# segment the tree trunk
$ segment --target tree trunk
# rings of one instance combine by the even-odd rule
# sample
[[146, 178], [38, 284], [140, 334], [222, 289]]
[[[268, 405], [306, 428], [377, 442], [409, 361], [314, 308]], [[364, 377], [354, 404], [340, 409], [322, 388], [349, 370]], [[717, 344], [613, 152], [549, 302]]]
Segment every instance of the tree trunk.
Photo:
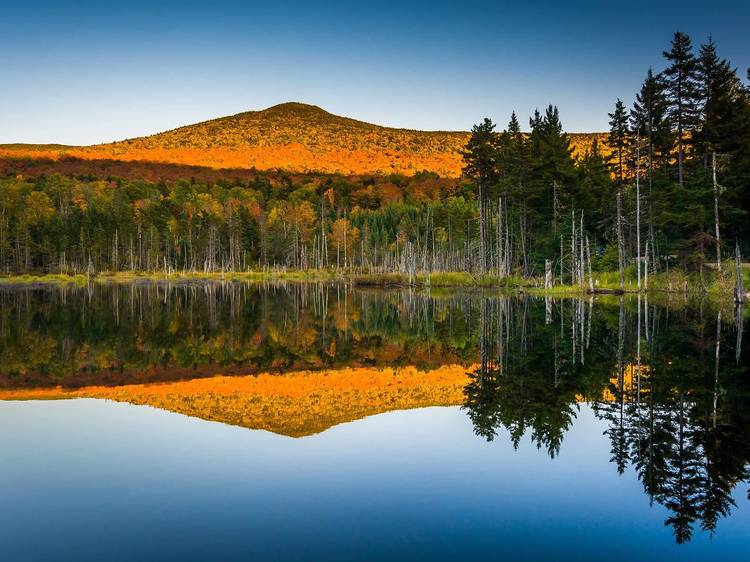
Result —
[[479, 237], [480, 246], [479, 251], [480, 255], [479, 263], [480, 273], [484, 274], [487, 270], [486, 265], [486, 255], [487, 250], [485, 214], [485, 195], [483, 187], [480, 182], [479, 191]]
[[553, 286], [552, 262], [553, 261], [549, 259], [545, 259], [545, 289], [551, 289]]
[[714, 203], [715, 234], [716, 252], [716, 259], [717, 271], [721, 272], [721, 254], [720, 235], [719, 212], [719, 189], [717, 181], [716, 168], [716, 154], [714, 150], [712, 153], [712, 171], [713, 181]]
[[594, 288], [592, 270], [591, 255], [590, 248], [590, 244], [588, 236], [586, 236], [586, 247], [588, 266], [589, 290], [589, 292], [593, 292]]
[[617, 234], [618, 250], [619, 272], [619, 285], [621, 290], [624, 290], [625, 283], [624, 272], [624, 244], [622, 228], [622, 192], [620, 188], [618, 188], [617, 197]]
[[744, 302], [744, 292], [742, 272], [742, 266], [740, 249], [739, 242], [736, 246], [736, 258], [737, 280], [735, 292], [735, 302], [740, 303]]
[[[636, 150], [636, 242], [637, 248], [636, 252], [637, 260], [637, 287], [640, 292], [641, 289], [641, 228], [640, 224], [641, 212], [640, 183], [640, 147], [638, 143]], [[636, 142], [639, 143], [640, 139], [638, 138]]]

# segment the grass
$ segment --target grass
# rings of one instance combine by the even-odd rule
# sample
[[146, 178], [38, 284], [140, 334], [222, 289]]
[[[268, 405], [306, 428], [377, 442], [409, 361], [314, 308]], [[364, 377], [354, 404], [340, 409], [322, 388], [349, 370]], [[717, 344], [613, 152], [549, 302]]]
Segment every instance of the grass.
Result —
[[69, 285], [85, 286], [90, 283], [113, 284], [119, 283], [158, 282], [170, 281], [175, 283], [197, 281], [236, 281], [255, 282], [278, 281], [303, 282], [315, 282], [333, 280], [338, 277], [331, 271], [325, 270], [297, 271], [291, 270], [286, 271], [282, 270], [276, 271], [231, 272], [174, 272], [167, 274], [160, 272], [103, 272], [90, 276], [79, 274], [70, 275], [64, 274], [25, 274], [0, 276], [0, 285], [56, 285], [60, 286]]
[[[204, 281], [282, 282], [304, 282], [341, 281], [364, 287], [403, 287], [408, 286], [430, 288], [488, 288], [526, 291], [533, 294], [554, 296], [574, 295], [588, 292], [588, 278], [584, 286], [559, 284], [550, 289], [544, 289], [542, 278], [525, 278], [518, 276], [509, 276], [501, 278], [491, 274], [479, 275], [466, 272], [445, 272], [417, 273], [412, 276], [401, 273], [362, 273], [329, 269], [313, 270], [292, 270], [280, 269], [242, 272], [117, 272], [103, 272], [89, 277], [82, 274], [71, 275], [59, 274], [31, 274], [0, 276], [0, 285], [31, 285], [35, 284], [84, 286], [91, 282], [98, 283], [179, 282]], [[660, 292], [727, 296], [733, 294], [735, 281], [734, 264], [727, 262], [722, 271], [704, 270], [703, 277], [698, 273], [686, 273], [677, 269], [649, 276], [648, 292]], [[615, 271], [593, 272], [595, 289], [602, 291], [620, 291], [619, 273]], [[624, 292], [637, 292], [637, 272], [633, 266], [626, 270]], [[750, 268], [744, 267], [743, 272], [745, 288], [750, 288]]]
[[87, 276], [79, 274], [74, 275], [60, 274], [21, 274], [19, 275], [0, 276], [0, 285], [34, 285], [38, 284], [53, 285], [67, 285], [86, 286], [88, 282]]
[[211, 281], [236, 281], [255, 282], [278, 281], [314, 282], [332, 280], [336, 278], [332, 271], [324, 270], [309, 270], [305, 271], [291, 270], [269, 270], [267, 271], [250, 271], [244, 272], [240, 271], [226, 272], [185, 272], [179, 271], [166, 274], [162, 272], [108, 272], [99, 274], [94, 278], [94, 282], [105, 283], [129, 283], [143, 281], [158, 281], [185, 282], [206, 280]]

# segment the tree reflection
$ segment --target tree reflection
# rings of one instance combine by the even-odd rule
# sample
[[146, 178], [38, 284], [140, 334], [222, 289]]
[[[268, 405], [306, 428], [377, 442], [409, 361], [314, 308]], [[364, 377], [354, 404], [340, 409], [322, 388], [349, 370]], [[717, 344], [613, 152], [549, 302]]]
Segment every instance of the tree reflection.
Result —
[[385, 292], [354, 290], [348, 285], [254, 285], [237, 283], [103, 285], [84, 289], [0, 289], [0, 388], [107, 386], [187, 379], [218, 374], [284, 373], [294, 369], [315, 371], [343, 367], [412, 366], [430, 370], [449, 363], [468, 370], [463, 405], [477, 435], [491, 442], [506, 434], [516, 449], [525, 437], [553, 458], [561, 452], [566, 434], [578, 417], [580, 402], [590, 402], [609, 442], [611, 464], [619, 474], [635, 473], [650, 501], [669, 510], [666, 521], [678, 542], [687, 542], [697, 527], [711, 534], [735, 506], [732, 495], [736, 486], [750, 477], [750, 353], [742, 345], [745, 312], [741, 307], [720, 309], [706, 303], [668, 303], [657, 306], [642, 297], [616, 300], [547, 299], [480, 293], [438, 294], [408, 290]]
[[743, 311], [733, 311], [732, 322], [724, 323], [721, 309], [706, 313], [705, 307], [672, 309], [652, 306], [639, 296], [634, 302], [602, 303], [595, 313], [581, 301], [561, 301], [532, 309], [524, 302], [505, 301], [501, 306], [489, 300], [481, 305], [479, 337], [480, 365], [468, 374], [464, 405], [478, 435], [492, 441], [503, 428], [516, 448], [524, 435], [554, 458], [559, 453], [565, 434], [574, 420], [579, 402], [589, 400], [596, 416], [605, 423], [611, 450], [610, 461], [621, 475], [631, 467], [651, 501], [663, 506], [669, 513], [665, 521], [679, 544], [690, 540], [696, 527], [713, 534], [721, 518], [729, 516], [735, 504], [732, 493], [737, 484], [750, 479], [750, 383], [747, 352], [741, 349]]

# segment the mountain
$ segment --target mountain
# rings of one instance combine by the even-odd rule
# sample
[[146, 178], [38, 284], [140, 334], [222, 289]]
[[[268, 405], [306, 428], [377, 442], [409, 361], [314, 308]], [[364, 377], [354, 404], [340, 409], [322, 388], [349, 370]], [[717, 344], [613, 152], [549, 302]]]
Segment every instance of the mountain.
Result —
[[436, 406], [454, 406], [462, 403], [464, 387], [468, 381], [467, 368], [461, 365], [445, 365], [435, 369], [423, 371], [415, 367], [381, 368], [358, 367], [317, 371], [300, 371], [277, 374], [266, 373], [252, 376], [222, 376], [157, 384], [138, 384], [119, 386], [95, 386], [72, 389], [55, 388], [18, 390], [0, 390], [0, 400], [96, 398], [149, 406], [198, 418], [254, 429], [261, 429], [292, 437], [300, 437], [318, 433], [339, 424], [390, 411]]
[[[0, 145], [0, 157], [47, 158], [58, 160], [65, 157], [92, 160], [153, 162], [221, 169], [280, 169], [292, 172], [315, 172], [351, 175], [396, 173], [410, 175], [423, 170], [435, 172], [444, 177], [458, 177], [462, 168], [461, 151], [469, 136], [469, 132], [423, 131], [385, 127], [331, 114], [317, 106], [291, 102], [274, 106], [260, 111], [250, 111], [182, 127], [153, 135], [106, 144], [84, 147], [69, 147], [57, 145]], [[574, 150], [581, 154], [600, 133], [570, 135]]]

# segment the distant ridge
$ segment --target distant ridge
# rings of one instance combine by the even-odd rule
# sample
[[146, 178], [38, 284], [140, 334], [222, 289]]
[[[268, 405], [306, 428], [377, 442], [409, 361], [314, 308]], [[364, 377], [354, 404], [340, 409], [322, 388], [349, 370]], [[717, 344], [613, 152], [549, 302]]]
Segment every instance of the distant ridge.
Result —
[[[84, 147], [68, 147], [56, 145], [0, 145], [0, 156], [42, 157], [56, 159], [66, 156], [90, 160], [106, 159], [130, 162], [154, 162], [206, 167], [218, 169], [229, 168], [268, 170], [277, 169], [298, 173], [315, 172], [349, 175], [384, 174], [396, 173], [410, 175], [420, 171], [431, 171], [445, 177], [458, 177], [462, 171], [461, 151], [469, 136], [468, 132], [423, 131], [386, 127], [332, 114], [317, 106], [295, 102], [288, 102], [257, 111], [250, 111], [184, 126], [156, 134], [107, 144]], [[570, 135], [575, 152], [584, 152], [594, 138], [603, 137], [598, 133]]]

